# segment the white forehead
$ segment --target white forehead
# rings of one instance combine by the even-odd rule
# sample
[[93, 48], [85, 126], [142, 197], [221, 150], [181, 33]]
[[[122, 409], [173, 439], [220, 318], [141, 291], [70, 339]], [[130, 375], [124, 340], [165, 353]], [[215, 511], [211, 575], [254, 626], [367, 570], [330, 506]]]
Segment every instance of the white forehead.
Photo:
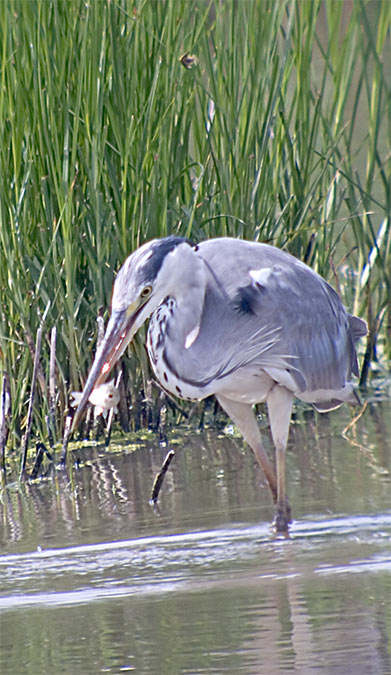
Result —
[[148, 244], [142, 246], [139, 250], [140, 255], [139, 257], [138, 264], [141, 266], [145, 264], [152, 256], [153, 255], [153, 251], [150, 247], [150, 243], [148, 241]]
[[152, 242], [150, 241], [145, 243], [130, 255], [126, 260], [123, 266], [125, 273], [128, 273], [131, 266], [134, 265], [135, 255], [137, 256], [137, 265], [142, 266], [150, 259], [153, 254], [153, 250], [151, 247]]

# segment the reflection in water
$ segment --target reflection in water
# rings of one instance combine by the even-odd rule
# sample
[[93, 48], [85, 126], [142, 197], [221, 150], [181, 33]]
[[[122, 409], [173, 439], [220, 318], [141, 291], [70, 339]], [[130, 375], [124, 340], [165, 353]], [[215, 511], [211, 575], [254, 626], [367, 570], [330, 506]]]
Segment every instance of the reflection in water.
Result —
[[389, 510], [390, 404], [371, 406], [344, 440], [340, 433], [350, 420], [348, 409], [326, 417], [301, 412], [294, 426], [288, 453], [289, 490], [296, 520], [289, 540], [272, 537], [269, 527], [272, 510], [267, 489], [263, 490], [252, 460], [241, 441], [212, 431], [193, 435], [176, 446], [176, 454], [161, 493], [161, 514], [157, 517], [148, 503], [153, 478], [167, 451], [148, 441], [138, 451], [107, 454], [94, 447], [79, 452], [84, 465], [67, 478], [59, 474], [54, 481], [10, 488], [2, 491], [0, 534], [0, 660], [2, 673], [116, 673], [130, 671], [151, 674], [197, 673], [270, 674], [285, 672], [362, 675], [389, 673], [391, 566], [390, 544], [391, 522]]

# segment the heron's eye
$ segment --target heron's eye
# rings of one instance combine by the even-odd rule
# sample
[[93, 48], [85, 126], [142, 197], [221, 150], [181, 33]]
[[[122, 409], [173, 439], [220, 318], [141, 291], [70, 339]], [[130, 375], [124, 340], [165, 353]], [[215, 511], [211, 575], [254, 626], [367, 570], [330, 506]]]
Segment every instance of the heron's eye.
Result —
[[152, 291], [152, 287], [149, 285], [145, 287], [144, 287], [140, 294], [140, 297], [145, 299], [146, 298], [150, 295]]

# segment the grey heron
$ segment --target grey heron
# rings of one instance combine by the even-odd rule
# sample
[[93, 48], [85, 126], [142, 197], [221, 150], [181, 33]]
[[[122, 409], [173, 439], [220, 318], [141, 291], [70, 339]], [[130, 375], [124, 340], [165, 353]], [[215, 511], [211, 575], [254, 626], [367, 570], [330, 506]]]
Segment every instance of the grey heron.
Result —
[[[350, 375], [359, 375], [355, 342], [368, 331], [365, 322], [347, 312], [336, 292], [321, 276], [290, 254], [270, 245], [231, 238], [217, 238], [195, 245], [180, 237], [171, 236], [147, 242], [131, 254], [118, 272], [113, 289], [111, 314], [104, 337], [89, 373], [73, 423], [75, 430], [92, 391], [103, 382], [141, 325], [150, 318], [147, 347], [152, 368], [162, 387], [172, 394], [187, 399], [202, 399], [213, 394], [234, 423], [253, 452], [264, 473], [276, 506], [275, 529], [279, 532], [287, 531], [291, 516], [285, 485], [285, 455], [294, 396], [309, 403], [321, 412], [333, 410], [345, 402], [358, 403]], [[253, 406], [266, 401], [276, 458], [275, 467], [264, 449]]]

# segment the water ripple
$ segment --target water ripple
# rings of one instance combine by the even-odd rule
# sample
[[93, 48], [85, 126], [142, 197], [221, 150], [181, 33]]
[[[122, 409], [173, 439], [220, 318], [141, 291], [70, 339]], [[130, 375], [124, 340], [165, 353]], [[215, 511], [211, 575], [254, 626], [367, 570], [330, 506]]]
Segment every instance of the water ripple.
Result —
[[380, 514], [372, 516], [336, 517], [329, 519], [309, 519], [293, 525], [290, 539], [272, 538], [268, 525], [263, 524], [140, 538], [130, 540], [39, 551], [22, 554], [10, 554], [0, 557], [0, 571], [1, 583], [0, 610], [35, 605], [72, 605], [121, 596], [163, 594], [186, 590], [198, 591], [228, 583], [239, 585], [243, 583], [260, 585], [273, 581], [307, 579], [312, 575], [373, 574], [391, 572], [391, 558], [389, 550], [391, 527], [391, 514]]

